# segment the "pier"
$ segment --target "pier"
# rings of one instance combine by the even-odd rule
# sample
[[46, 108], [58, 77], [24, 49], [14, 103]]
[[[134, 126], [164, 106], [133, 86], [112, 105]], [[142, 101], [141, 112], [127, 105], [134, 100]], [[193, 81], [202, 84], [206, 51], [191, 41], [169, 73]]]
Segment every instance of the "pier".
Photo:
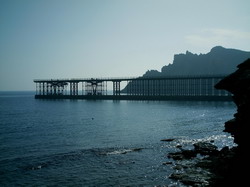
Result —
[[137, 77], [103, 78], [94, 78], [72, 79], [35, 79], [34, 82], [36, 85], [36, 92], [35, 99], [89, 99], [112, 100], [190, 100], [225, 101], [232, 100], [230, 92], [215, 89], [213, 86], [226, 76], [220, 75], [216, 76], [186, 76], [152, 77]]

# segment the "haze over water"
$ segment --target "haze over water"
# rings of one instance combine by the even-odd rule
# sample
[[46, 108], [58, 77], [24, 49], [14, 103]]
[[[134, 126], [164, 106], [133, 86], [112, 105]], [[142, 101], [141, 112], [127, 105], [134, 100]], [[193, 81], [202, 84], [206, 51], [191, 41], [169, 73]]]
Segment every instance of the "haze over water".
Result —
[[[97, 101], [75, 100], [35, 100], [33, 93], [29, 92], [0, 92], [0, 167], [0, 186], [15, 186], [19, 185], [26, 186], [56, 185], [71, 186], [144, 186], [167, 185], [173, 183], [168, 177], [172, 170], [170, 166], [162, 165], [163, 162], [171, 161], [165, 156], [170, 152], [177, 151], [176, 145], [180, 144], [187, 148], [191, 148], [193, 143], [197, 141], [206, 141], [215, 140], [214, 144], [220, 147], [227, 145], [232, 146], [233, 139], [223, 131], [224, 122], [232, 118], [236, 108], [232, 102], [198, 102], [168, 101]], [[174, 138], [174, 142], [160, 142], [165, 138]]]

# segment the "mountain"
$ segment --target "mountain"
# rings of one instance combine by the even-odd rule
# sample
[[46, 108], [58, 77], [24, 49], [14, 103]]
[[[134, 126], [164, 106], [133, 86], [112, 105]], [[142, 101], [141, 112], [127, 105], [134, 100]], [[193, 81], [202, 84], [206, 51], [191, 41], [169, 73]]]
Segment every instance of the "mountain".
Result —
[[248, 58], [250, 58], [250, 52], [243, 51], [236, 49], [229, 49], [219, 46], [215, 46], [217, 47], [212, 48], [210, 52], [206, 54], [194, 54], [188, 51], [184, 54], [178, 54], [174, 55], [174, 59], [173, 63], [166, 66], [162, 67], [161, 72], [154, 70], [147, 71], [142, 77], [163, 76], [172, 76], [179, 75], [183, 76], [188, 75], [226, 75], [231, 73], [235, 71], [238, 64], [242, 63], [244, 61]]
[[[142, 77], [156, 77], [179, 76], [183, 76], [216, 75], [226, 75], [230, 74], [236, 70], [237, 65], [243, 62], [250, 57], [250, 52], [238, 50], [239, 49], [229, 49], [219, 46], [215, 46], [217, 47], [212, 48], [210, 52], [206, 54], [194, 54], [188, 51], [184, 54], [178, 54], [174, 55], [174, 59], [173, 63], [166, 66], [162, 67], [161, 72], [154, 70], [147, 71]], [[137, 85], [142, 83], [135, 82], [131, 81], [122, 91], [124, 93], [138, 93], [138, 90], [133, 89]], [[156, 89], [158, 85], [152, 85], [156, 83], [151, 82], [150, 87]], [[157, 90], [153, 92], [157, 93]]]

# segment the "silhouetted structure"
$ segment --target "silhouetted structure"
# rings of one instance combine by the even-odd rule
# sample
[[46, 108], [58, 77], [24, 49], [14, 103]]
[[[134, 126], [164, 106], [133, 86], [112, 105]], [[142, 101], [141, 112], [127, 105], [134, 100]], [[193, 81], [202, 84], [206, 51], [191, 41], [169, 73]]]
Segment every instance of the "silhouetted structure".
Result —
[[175, 54], [174, 57], [173, 63], [163, 66], [160, 72], [156, 70], [147, 71], [143, 76], [149, 77], [152, 76], [175, 76], [179, 75], [184, 76], [190, 75], [194, 76], [205, 75], [217, 75], [221, 74], [226, 75], [231, 73], [235, 71], [237, 65], [241, 63], [248, 58], [250, 58], [250, 52], [233, 49], [229, 49], [219, 46], [210, 49], [212, 50], [206, 54], [194, 54], [188, 51], [184, 54]]
[[235, 118], [225, 123], [225, 131], [231, 133], [234, 138], [235, 143], [237, 143], [239, 148], [243, 151], [247, 151], [245, 149], [248, 145], [248, 127], [250, 123], [250, 116], [249, 118], [250, 112], [250, 59], [247, 59], [247, 60], [237, 66], [238, 70], [228, 76], [215, 85], [216, 88], [226, 90], [232, 93], [233, 95], [233, 100], [237, 106], [237, 112], [234, 116]]
[[[173, 99], [196, 100], [228, 100], [231, 98], [229, 92], [221, 90], [214, 89], [214, 85], [226, 76], [173, 76], [172, 76], [170, 77], [149, 77], [127, 78], [120, 78], [78, 79], [61, 79], [39, 80], [33, 80], [36, 84], [36, 94], [35, 98], [58, 99], [115, 99], [120, 100], [124, 99], [129, 100], [166, 100]], [[109, 94], [107, 85], [110, 81], [113, 85], [112, 94]], [[121, 91], [121, 82], [126, 82], [127, 86]]]

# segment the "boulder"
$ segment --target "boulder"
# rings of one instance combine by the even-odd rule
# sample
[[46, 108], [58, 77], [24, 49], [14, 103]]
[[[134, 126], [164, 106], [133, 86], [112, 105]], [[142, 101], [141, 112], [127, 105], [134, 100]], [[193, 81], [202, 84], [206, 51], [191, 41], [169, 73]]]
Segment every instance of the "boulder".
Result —
[[173, 138], [169, 138], [167, 139], [163, 139], [160, 141], [170, 142], [176, 140]]
[[183, 151], [173, 153], [169, 153], [168, 156], [168, 158], [173, 158], [171, 159], [177, 160], [190, 159], [196, 157], [197, 153], [195, 150], [181, 150]]

